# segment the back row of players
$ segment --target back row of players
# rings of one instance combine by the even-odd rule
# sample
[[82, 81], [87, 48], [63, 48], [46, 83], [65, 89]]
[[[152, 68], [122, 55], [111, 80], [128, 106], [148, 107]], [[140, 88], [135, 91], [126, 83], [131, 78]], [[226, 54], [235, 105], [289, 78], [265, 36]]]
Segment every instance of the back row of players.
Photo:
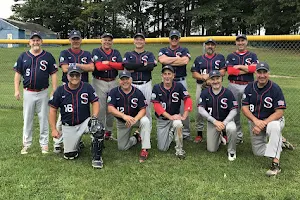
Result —
[[[117, 118], [117, 134], [118, 148], [125, 151], [140, 141], [142, 148], [139, 158], [140, 163], [148, 159], [148, 151], [151, 147], [150, 138], [152, 127], [151, 106], [147, 106], [152, 102], [157, 119], [157, 128], [158, 150], [167, 151], [174, 137], [176, 142], [175, 153], [179, 158], [184, 158], [183, 139], [191, 139], [188, 113], [192, 110], [192, 101], [187, 91], [186, 72], [186, 66], [191, 58], [187, 48], [179, 46], [180, 32], [176, 30], [172, 30], [169, 35], [170, 46], [159, 50], [158, 60], [162, 65], [162, 84], [157, 84], [152, 88], [151, 73], [157, 64], [154, 54], [145, 50], [145, 36], [138, 32], [134, 37], [135, 50], [130, 52], [126, 52], [123, 60], [119, 51], [112, 48], [113, 40], [113, 35], [109, 33], [102, 34], [102, 46], [93, 50], [92, 54], [81, 49], [82, 38], [79, 31], [73, 30], [69, 36], [71, 48], [61, 52], [59, 61], [63, 74], [62, 79], [63, 85], [57, 88], [57, 68], [55, 60], [51, 54], [41, 49], [42, 38], [39, 33], [32, 33], [29, 43], [32, 49], [21, 54], [14, 67], [15, 72], [15, 98], [20, 99], [19, 83], [23, 76], [24, 97], [23, 110], [24, 120], [22, 154], [28, 154], [32, 141], [32, 129], [35, 110], [38, 114], [40, 123], [40, 142], [42, 153], [48, 153], [48, 103], [50, 107], [49, 122], [54, 140], [54, 152], [61, 153], [61, 145], [63, 141], [64, 153], [64, 158], [71, 159], [78, 157], [81, 144], [80, 140], [83, 133], [92, 132], [92, 166], [96, 168], [103, 168], [102, 156], [103, 140], [112, 138], [113, 117]], [[240, 112], [241, 106], [249, 122], [253, 152], [257, 155], [273, 158], [271, 168], [267, 171], [267, 175], [275, 175], [280, 172], [279, 161], [282, 146], [291, 146], [280, 134], [284, 125], [283, 110], [287, 107], [280, 87], [269, 79], [269, 65], [263, 62], [258, 63], [256, 54], [247, 50], [247, 37], [239, 34], [236, 38], [237, 51], [228, 55], [227, 60], [222, 55], [215, 52], [216, 42], [210, 39], [205, 42], [205, 54], [196, 58], [191, 69], [192, 75], [197, 81], [196, 100], [199, 109], [196, 118], [197, 136], [194, 141], [198, 143], [202, 141], [204, 122], [203, 118], [207, 119], [207, 149], [211, 152], [217, 151], [222, 140], [228, 143], [228, 158], [231, 162], [236, 159], [236, 143], [243, 143], [243, 135], [240, 122]], [[222, 86], [222, 80], [227, 70], [229, 82], [228, 89]], [[51, 76], [53, 89], [51, 94], [52, 98], [48, 101], [49, 74]], [[88, 71], [93, 73], [92, 86], [88, 84]], [[133, 126], [138, 126], [140, 130], [131, 135]], [[119, 85], [116, 79], [119, 70], [124, 70], [119, 73]], [[257, 73], [257, 81], [254, 82], [253, 73]], [[60, 111], [59, 119], [56, 120], [58, 108]], [[92, 115], [88, 105], [92, 103]], [[105, 125], [105, 133], [101, 125]]]

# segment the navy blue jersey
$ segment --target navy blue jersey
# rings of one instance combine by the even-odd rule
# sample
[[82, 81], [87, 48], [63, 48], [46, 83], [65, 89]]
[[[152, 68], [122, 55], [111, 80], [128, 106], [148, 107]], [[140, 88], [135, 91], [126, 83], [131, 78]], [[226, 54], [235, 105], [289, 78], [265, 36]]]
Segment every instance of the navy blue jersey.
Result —
[[78, 88], [74, 90], [72, 90], [68, 87], [68, 83], [58, 87], [53, 96], [49, 101], [49, 105], [57, 109], [60, 108], [61, 117], [62, 123], [66, 125], [73, 126], [80, 124], [87, 119], [90, 115], [90, 103], [98, 101], [98, 97], [92, 86], [88, 83], [84, 82], [81, 82]]
[[234, 97], [232, 92], [226, 88], [222, 87], [221, 91], [216, 95], [213, 92], [211, 87], [202, 91], [199, 99], [198, 106], [200, 106], [204, 108], [209, 114], [217, 120], [220, 121], [224, 121], [228, 115], [231, 110], [234, 109], [238, 108], [238, 104]]
[[[209, 57], [206, 55], [198, 56], [195, 60], [191, 68], [191, 72], [197, 72], [201, 74], [210, 74], [208, 73], [214, 70], [219, 70], [225, 68], [225, 59], [223, 55], [221, 54], [215, 54], [211, 57]], [[203, 82], [203, 80], [197, 80], [197, 83], [202, 84]]]
[[[116, 87], [111, 90], [107, 99], [108, 105], [113, 106], [119, 111], [127, 115], [134, 117], [137, 115], [140, 110], [147, 107], [147, 102], [143, 94], [140, 90], [135, 87], [132, 86], [132, 89], [128, 94], [124, 93], [121, 87]], [[123, 121], [121, 122], [126, 122], [122, 119], [118, 117], [117, 119]]]
[[[107, 54], [101, 47], [99, 48], [95, 48], [92, 53], [93, 59], [95, 63], [105, 61], [115, 62], [122, 63], [122, 57], [119, 51], [115, 49], [112, 49], [110, 53]], [[99, 71], [95, 68], [94, 73], [93, 71], [93, 76], [99, 78], [116, 78], [116, 77], [118, 74], [118, 70], [115, 69], [103, 71]]]
[[41, 90], [49, 87], [49, 75], [51, 75], [57, 72], [58, 71], [55, 59], [54, 58], [51, 53], [47, 52], [43, 50], [39, 55], [35, 56], [30, 53], [30, 51], [25, 52], [20, 55], [17, 61], [14, 66], [14, 70], [23, 76], [23, 86], [24, 88], [28, 88], [34, 90]]
[[[75, 53], [70, 49], [65, 50], [61, 51], [59, 61], [60, 66], [64, 64], [76, 63], [83, 64], [88, 64], [92, 63], [92, 57], [90, 53], [91, 52], [80, 50], [81, 51], [77, 54]], [[82, 75], [81, 80], [85, 82], [88, 82], [88, 72], [83, 72]], [[62, 82], [67, 83], [68, 83], [67, 74], [68, 73], [63, 73], [62, 78]]]
[[123, 62], [126, 69], [126, 64], [140, 64], [140, 66], [136, 69], [131, 74], [133, 81], [148, 81], [153, 78], [152, 77], [151, 73], [153, 69], [154, 68], [150, 68], [150, 70], [143, 70], [144, 67], [145, 69], [144, 62], [148, 63], [146, 64], [151, 64], [155, 66], [156, 66], [156, 61], [154, 56], [152, 52], [145, 51], [141, 53], [137, 53], [136, 51], [132, 51], [130, 52], [126, 52], [124, 56]]
[[280, 87], [275, 83], [269, 80], [267, 84], [262, 88], [258, 88], [257, 83], [257, 81], [248, 84], [245, 89], [243, 96], [242, 104], [245, 105], [249, 105], [249, 109], [253, 115], [257, 118], [262, 120], [267, 118], [272, 114], [274, 113], [276, 109], [286, 109], [286, 104], [284, 96]]
[[[175, 49], [174, 50], [168, 47], [167, 47], [160, 49], [158, 56], [167, 55], [165, 56], [171, 57], [181, 56], [180, 57], [186, 56], [190, 58], [191, 60], [191, 57], [188, 49], [183, 47], [179, 47]], [[174, 68], [175, 72], [175, 78], [178, 78], [187, 76], [186, 67], [186, 65], [182, 66], [171, 66]], [[164, 65], [161, 66], [164, 67]]]
[[[160, 103], [166, 112], [170, 114], [170, 115], [179, 114], [180, 112], [181, 100], [183, 100], [191, 96], [189, 94], [188, 92], [184, 86], [179, 82], [174, 82], [173, 80], [172, 86], [170, 89], [166, 89], [163, 87], [163, 83], [158, 84], [154, 85], [152, 92], [151, 98], [151, 102], [156, 103]], [[162, 116], [157, 116], [159, 115], [155, 112], [156, 116], [161, 118], [164, 119], [164, 117]]]
[[[258, 59], [256, 54], [252, 52], [248, 51], [247, 51], [243, 53], [234, 52], [230, 54], [227, 57], [226, 64], [227, 68], [228, 66], [241, 65], [247, 65], [256, 64], [258, 63]], [[228, 76], [228, 80], [241, 81], [250, 82], [254, 81], [253, 73], [246, 73], [248, 74], [244, 74], [236, 76], [230, 75]]]

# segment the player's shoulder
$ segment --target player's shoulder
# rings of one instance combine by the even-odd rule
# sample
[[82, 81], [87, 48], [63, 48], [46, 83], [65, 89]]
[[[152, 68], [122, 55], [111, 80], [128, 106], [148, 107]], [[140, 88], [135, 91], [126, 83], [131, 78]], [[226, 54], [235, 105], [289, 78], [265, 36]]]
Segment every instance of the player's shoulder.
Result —
[[48, 51], [42, 50], [44, 51], [44, 55], [47, 56], [53, 57], [52, 53]]
[[199, 61], [203, 60], [203, 55], [199, 55], [201, 56], [197, 56], [195, 59], [195, 61]]
[[166, 51], [168, 47], [164, 47], [159, 50], [161, 52], [165, 52]]
[[134, 93], [138, 95], [143, 94], [141, 90], [133, 86], [132, 85], [132, 89]]
[[111, 94], [116, 93], [120, 92], [119, 91], [119, 86], [112, 88], [110, 91]]
[[206, 88], [201, 91], [201, 95], [205, 95], [205, 96], [209, 94], [210, 87]]
[[90, 51], [84, 50], [82, 50], [84, 55], [91, 55]]
[[217, 53], [216, 56], [218, 58], [225, 58], [223, 54]]
[[227, 88], [223, 87], [224, 91], [224, 94], [227, 95], [233, 95], [232, 91]]
[[276, 83], [270, 80], [269, 80], [271, 85], [273, 89], [277, 90], [281, 90], [280, 86]]

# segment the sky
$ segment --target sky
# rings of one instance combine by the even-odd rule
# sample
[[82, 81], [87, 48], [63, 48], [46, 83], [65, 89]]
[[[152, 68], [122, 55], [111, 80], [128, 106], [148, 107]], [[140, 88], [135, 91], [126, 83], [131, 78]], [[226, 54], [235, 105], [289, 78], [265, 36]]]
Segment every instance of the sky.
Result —
[[0, 18], [7, 18], [11, 16], [13, 14], [11, 10], [11, 6], [14, 4], [14, 0], [0, 0]]

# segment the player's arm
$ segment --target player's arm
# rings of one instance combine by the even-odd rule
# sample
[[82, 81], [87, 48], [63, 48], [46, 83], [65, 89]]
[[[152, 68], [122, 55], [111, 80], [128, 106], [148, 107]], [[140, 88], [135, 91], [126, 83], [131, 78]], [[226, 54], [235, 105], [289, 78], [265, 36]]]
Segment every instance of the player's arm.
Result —
[[160, 103], [156, 101], [152, 101], [154, 109], [157, 114], [157, 115], [161, 116], [161, 115], [166, 118], [170, 120], [180, 120], [181, 118], [181, 116], [179, 115], [171, 115], [167, 112], [165, 110]]
[[254, 73], [256, 69], [256, 64], [252, 64], [253, 65], [238, 65], [230, 66], [230, 64], [227, 68], [228, 74], [231, 75], [237, 76], [239, 75], [251, 73]]
[[52, 137], [57, 138], [61, 137], [60, 136], [60, 135], [56, 127], [57, 109], [58, 110], [57, 108], [50, 106], [49, 113], [49, 120], [48, 118], [50, 126], [50, 127], [52, 131]]
[[21, 80], [21, 74], [17, 72], [15, 72], [14, 81], [15, 94], [14, 95], [17, 100], [20, 100], [20, 90], [19, 88]]
[[76, 64], [77, 66], [81, 68], [81, 70], [85, 71], [86, 72], [90, 72], [94, 71], [94, 63], [83, 64], [77, 63]]
[[62, 72], [67, 73], [69, 65], [67, 64], [61, 64], [60, 66], [62, 70]]
[[193, 105], [192, 103], [192, 99], [190, 97], [186, 97], [184, 100], [184, 113], [182, 115], [182, 120], [185, 120], [188, 116], [189, 112], [193, 111], [192, 110]]
[[227, 117], [223, 120], [223, 124], [226, 126], [230, 121], [232, 121], [237, 114], [237, 108], [232, 109], [228, 114]]
[[249, 108], [251, 106], [247, 105], [243, 105], [242, 107], [242, 111], [245, 116], [251, 121], [253, 122], [255, 126], [254, 125], [253, 131], [255, 134], [259, 134], [262, 129], [264, 129], [267, 124], [264, 120], [261, 120], [255, 117], [251, 112]]
[[172, 64], [172, 66], [183, 66], [187, 65], [190, 59], [188, 56], [183, 56], [181, 57], [175, 57], [177, 58]]
[[126, 62], [128, 63], [123, 63], [124, 68], [126, 68], [128, 70], [136, 70], [145, 66], [144, 65], [143, 63], [132, 63]]
[[99, 101], [95, 101], [91, 103], [92, 107], [92, 117], [96, 117], [97, 118], [99, 114], [100, 110], [100, 106]]
[[135, 117], [134, 117], [137, 122], [139, 120], [146, 115], [146, 107], [145, 107], [141, 109]]
[[201, 74], [198, 72], [194, 71], [193, 73], [192, 71], [192, 76], [194, 79], [199, 80], [206, 81], [209, 77], [209, 75], [207, 74]]
[[158, 58], [158, 60], [161, 64], [166, 65], [173, 65], [173, 64], [177, 59], [177, 57], [170, 57], [166, 55], [162, 54], [164, 55], [160, 55]]
[[57, 88], [58, 78], [57, 77], [57, 73], [56, 72], [52, 74], [51, 73], [52, 87], [52, 91], [50, 95], [51, 97]]
[[264, 120], [267, 124], [271, 122], [279, 119], [283, 117], [284, 113], [284, 109], [276, 109], [274, 113], [269, 116], [268, 118], [264, 119]]

